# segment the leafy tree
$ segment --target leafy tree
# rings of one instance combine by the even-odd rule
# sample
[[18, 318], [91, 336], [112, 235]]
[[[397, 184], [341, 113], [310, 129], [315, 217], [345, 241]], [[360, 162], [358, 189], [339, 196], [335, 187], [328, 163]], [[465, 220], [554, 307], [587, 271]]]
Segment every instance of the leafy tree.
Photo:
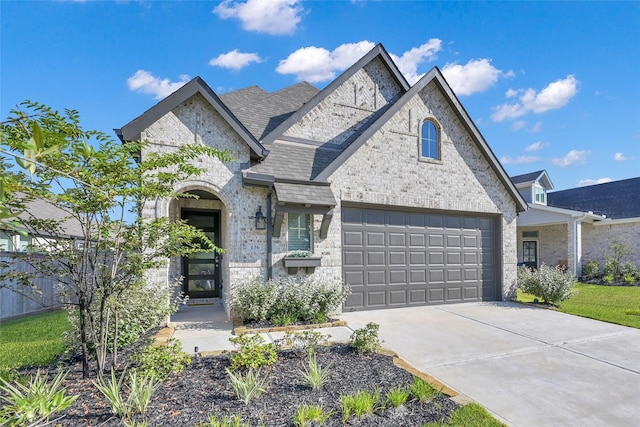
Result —
[[[9, 270], [0, 277], [30, 287], [35, 277], [55, 277], [60, 284], [60, 294], [75, 307], [84, 376], [88, 376], [90, 355], [95, 354], [99, 373], [104, 372], [108, 356], [115, 365], [119, 339], [108, 332], [120, 330], [118, 314], [126, 308], [129, 312], [136, 310], [129, 303], [147, 304], [143, 298], [127, 298], [133, 292], [163, 285], [145, 282], [145, 271], [166, 264], [167, 258], [216, 248], [203, 233], [181, 221], [171, 221], [167, 218], [143, 218], [137, 214], [141, 206], [159, 199], [196, 196], [179, 194], [174, 189], [177, 183], [203, 172], [194, 160], [207, 157], [231, 161], [230, 153], [199, 144], [189, 144], [166, 153], [155, 153], [144, 143], [118, 143], [99, 131], [83, 130], [77, 111], [67, 109], [60, 113], [40, 103], [25, 101], [2, 126], [2, 139], [0, 147], [4, 156], [4, 199], [1, 206], [11, 215], [20, 214], [20, 225], [32, 236], [46, 242], [46, 247], [38, 253], [34, 250], [15, 254], [35, 267], [35, 274]], [[66, 214], [61, 218], [43, 218], [28, 208], [36, 200], [54, 205]], [[57, 238], [51, 236], [66, 236], [70, 223], [81, 230], [80, 236]], [[166, 295], [168, 299], [156, 303], [158, 310], [166, 309], [170, 292], [167, 288], [155, 290]], [[11, 156], [17, 159], [18, 167], [12, 167]]]

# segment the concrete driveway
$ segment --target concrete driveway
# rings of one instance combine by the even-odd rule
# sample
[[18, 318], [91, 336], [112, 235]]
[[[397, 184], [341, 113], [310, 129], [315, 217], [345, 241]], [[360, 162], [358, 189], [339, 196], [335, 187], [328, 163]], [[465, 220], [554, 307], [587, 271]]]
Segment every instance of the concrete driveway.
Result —
[[346, 313], [341, 315], [352, 329], [360, 328], [370, 321], [380, 324], [380, 335], [384, 346], [392, 350], [420, 371], [427, 373], [484, 406], [499, 419], [511, 426], [640, 426], [640, 330], [513, 303], [470, 303], [426, 307]]

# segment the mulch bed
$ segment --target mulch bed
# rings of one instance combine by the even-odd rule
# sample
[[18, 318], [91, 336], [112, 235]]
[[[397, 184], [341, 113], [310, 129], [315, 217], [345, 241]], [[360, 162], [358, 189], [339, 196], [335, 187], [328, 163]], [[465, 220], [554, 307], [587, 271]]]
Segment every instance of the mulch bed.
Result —
[[[380, 390], [383, 397], [390, 388], [397, 385], [410, 385], [413, 381], [413, 376], [405, 370], [394, 365], [392, 357], [384, 355], [360, 356], [345, 344], [336, 344], [317, 349], [318, 362], [324, 367], [332, 364], [330, 379], [322, 389], [312, 390], [306, 386], [297, 371], [308, 362], [293, 351], [280, 352], [278, 360], [270, 371], [270, 382], [267, 392], [247, 405], [237, 399], [231, 387], [225, 368], [230, 366], [229, 355], [198, 357], [182, 372], [167, 379], [155, 393], [146, 416], [138, 418], [138, 421], [146, 420], [148, 426], [193, 426], [207, 421], [209, 414], [228, 415], [238, 414], [252, 426], [293, 426], [293, 413], [299, 405], [308, 404], [322, 405], [325, 411], [334, 411], [324, 426], [343, 426], [340, 396], [363, 390]], [[81, 365], [77, 363], [68, 367], [70, 371], [66, 383], [68, 394], [80, 394], [79, 399], [64, 412], [64, 417], [54, 425], [60, 426], [123, 426], [123, 421], [112, 416], [107, 400], [100, 394], [89, 379], [82, 379]], [[428, 403], [411, 402], [398, 409], [389, 409], [357, 419], [352, 417], [345, 425], [351, 426], [419, 426], [430, 421], [443, 421], [459, 406], [443, 394]]]

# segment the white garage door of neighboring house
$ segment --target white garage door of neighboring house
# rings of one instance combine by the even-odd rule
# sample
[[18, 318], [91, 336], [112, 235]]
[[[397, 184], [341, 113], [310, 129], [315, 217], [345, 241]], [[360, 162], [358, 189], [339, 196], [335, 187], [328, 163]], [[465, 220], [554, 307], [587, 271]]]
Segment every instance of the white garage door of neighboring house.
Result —
[[346, 311], [487, 300], [495, 300], [499, 294], [499, 249], [495, 246], [499, 238], [495, 217], [463, 215], [419, 211], [409, 212], [394, 210], [343, 206], [341, 212], [342, 221], [343, 271], [344, 280], [351, 285], [352, 293], [344, 304]]

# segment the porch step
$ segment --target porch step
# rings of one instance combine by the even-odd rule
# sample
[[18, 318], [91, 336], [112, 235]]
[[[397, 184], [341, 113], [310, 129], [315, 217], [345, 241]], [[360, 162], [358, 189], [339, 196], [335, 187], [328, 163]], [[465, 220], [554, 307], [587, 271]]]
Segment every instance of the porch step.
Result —
[[219, 298], [190, 298], [187, 302], [188, 307], [189, 306], [208, 305], [221, 305], [221, 299]]

